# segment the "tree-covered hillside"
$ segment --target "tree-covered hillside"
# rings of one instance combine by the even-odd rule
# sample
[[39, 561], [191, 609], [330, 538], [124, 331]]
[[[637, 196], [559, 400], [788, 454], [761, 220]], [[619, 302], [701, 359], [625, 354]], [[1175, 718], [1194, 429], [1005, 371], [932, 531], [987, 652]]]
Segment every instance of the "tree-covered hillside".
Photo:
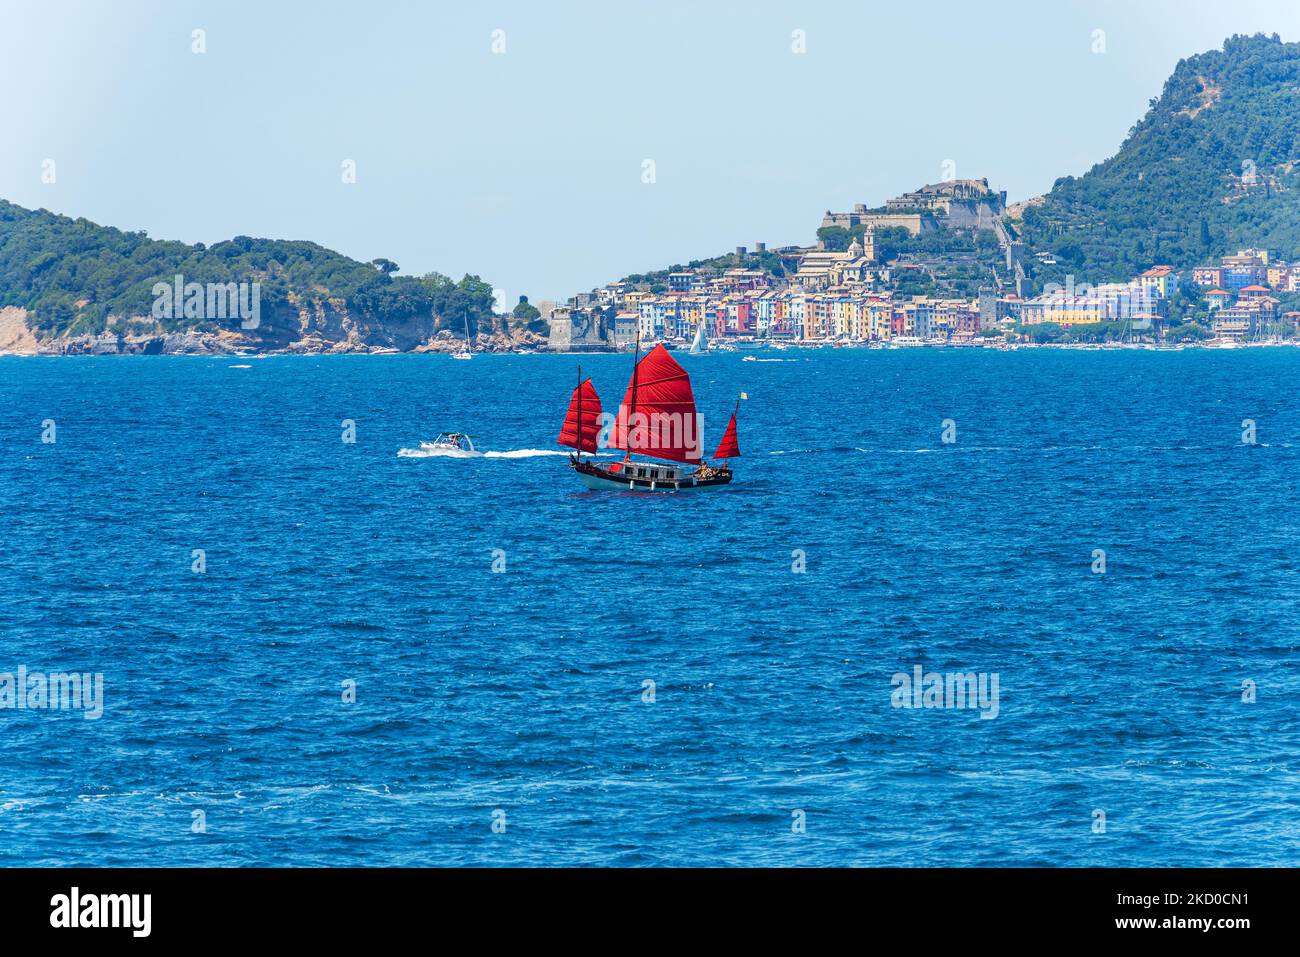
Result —
[[1059, 281], [1068, 273], [1087, 281], [1124, 280], [1158, 262], [1185, 268], [1247, 246], [1269, 248], [1289, 260], [1300, 256], [1300, 44], [1261, 35], [1228, 39], [1222, 48], [1181, 61], [1146, 115], [1134, 126], [1117, 154], [1081, 176], [1059, 179], [1042, 204], [1026, 208], [1022, 235], [1031, 250], [1053, 252], [1057, 265], [1036, 267], [1036, 280]]
[[[436, 317], [436, 326], [463, 333], [467, 321], [472, 333], [492, 331], [492, 286], [473, 275], [456, 282], [436, 273], [417, 278], [391, 275], [399, 267], [385, 258], [365, 264], [310, 242], [257, 239], [242, 236], [210, 246], [151, 240], [143, 232], [128, 232], [38, 210], [28, 210], [0, 199], [0, 305], [26, 308], [32, 327], [45, 337], [99, 334], [110, 317], [151, 317], [155, 282], [171, 283], [177, 273], [188, 283], [259, 282], [262, 312], [273, 314], [280, 310], [330, 302], [374, 323], [402, 323], [414, 317]], [[238, 317], [225, 322], [175, 318], [161, 320], [167, 331], [210, 329], [219, 324], [238, 327]], [[300, 304], [291, 307], [291, 294]]]

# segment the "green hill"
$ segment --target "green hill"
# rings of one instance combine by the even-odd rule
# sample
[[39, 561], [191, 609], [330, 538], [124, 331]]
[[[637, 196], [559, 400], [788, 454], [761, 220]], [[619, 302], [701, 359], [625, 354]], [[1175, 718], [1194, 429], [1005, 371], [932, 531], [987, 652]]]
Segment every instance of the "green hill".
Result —
[[[461, 336], [467, 321], [472, 333], [497, 331], [504, 321], [494, 317], [492, 286], [473, 275], [456, 282], [436, 273], [416, 278], [392, 275], [398, 265], [382, 258], [365, 264], [310, 242], [238, 237], [209, 246], [151, 239], [141, 232], [128, 232], [39, 210], [28, 210], [0, 199], [0, 306], [26, 309], [28, 327], [43, 341], [152, 329], [158, 333], [225, 333], [251, 347], [283, 347], [306, 338], [326, 342], [350, 341], [409, 349], [444, 327]], [[171, 283], [178, 273], [189, 283], [259, 282], [263, 324], [253, 332], [241, 328], [240, 319], [151, 318], [155, 283]]]
[[1036, 268], [1036, 281], [1059, 281], [1068, 273], [1083, 281], [1124, 280], [1157, 262], [1186, 268], [1247, 246], [1269, 248], [1289, 260], [1300, 256], [1300, 43], [1284, 43], [1276, 36], [1232, 36], [1222, 48], [1182, 60], [1145, 116], [1132, 129], [1117, 154], [1080, 176], [1059, 179], [1040, 205], [1026, 208], [1021, 233], [1030, 250], [1054, 252], [1057, 266]]

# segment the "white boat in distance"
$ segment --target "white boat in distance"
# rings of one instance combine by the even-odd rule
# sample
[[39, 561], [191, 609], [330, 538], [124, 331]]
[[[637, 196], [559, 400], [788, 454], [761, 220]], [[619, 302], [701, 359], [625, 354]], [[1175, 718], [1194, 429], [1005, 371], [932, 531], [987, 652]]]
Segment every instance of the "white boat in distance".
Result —
[[450, 432], [439, 434], [436, 439], [430, 442], [421, 442], [421, 449], [428, 451], [462, 452], [472, 454], [477, 453], [471, 436], [463, 433]]
[[705, 333], [705, 324], [702, 318], [698, 325], [695, 336], [688, 353], [690, 355], [699, 355], [708, 352], [708, 342]]
[[464, 348], [452, 354], [452, 358], [458, 360], [468, 360], [473, 358], [473, 354], [470, 350], [470, 339], [468, 323], [468, 315], [465, 318], [465, 343]]

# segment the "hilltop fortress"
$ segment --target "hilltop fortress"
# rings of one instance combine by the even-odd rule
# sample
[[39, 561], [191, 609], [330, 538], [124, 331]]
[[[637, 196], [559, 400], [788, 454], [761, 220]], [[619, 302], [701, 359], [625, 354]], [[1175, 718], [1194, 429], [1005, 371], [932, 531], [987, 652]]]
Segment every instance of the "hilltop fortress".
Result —
[[852, 212], [826, 212], [821, 223], [821, 228], [838, 227], [850, 230], [864, 225], [872, 230], [894, 227], [906, 228], [914, 235], [934, 229], [958, 228], [967, 229], [991, 229], [1006, 209], [1006, 192], [993, 192], [986, 179], [973, 180], [952, 180], [930, 185], [888, 200], [884, 207], [870, 209], [864, 204], [855, 204]]

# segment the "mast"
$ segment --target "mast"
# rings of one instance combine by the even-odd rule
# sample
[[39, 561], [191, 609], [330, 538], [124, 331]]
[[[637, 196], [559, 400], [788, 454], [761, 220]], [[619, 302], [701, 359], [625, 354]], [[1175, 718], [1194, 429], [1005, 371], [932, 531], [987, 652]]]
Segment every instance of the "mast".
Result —
[[644, 356], [638, 356], [633, 374], [620, 402], [612, 447], [629, 451], [622, 461], [629, 462], [632, 451], [673, 461], [697, 463], [701, 457], [698, 440], [691, 437], [690, 425], [698, 423], [698, 411], [688, 374], [660, 342]]
[[[733, 408], [732, 423], [735, 423], [738, 415], [739, 405], [739, 398], [737, 398]], [[728, 463], [730, 457], [724, 457], [724, 464]]]
[[[737, 420], [740, 400], [738, 396], [735, 402], [731, 419], [731, 429], [733, 441], [735, 437], [734, 427]], [[724, 464], [728, 463], [730, 457], [724, 457]]]
[[[640, 338], [640, 330], [638, 321], [634, 359], [634, 366], [631, 387], [631, 401], [627, 421], [627, 428], [631, 427], [633, 422], [636, 408], [636, 399], [638, 384], [638, 374]], [[630, 461], [631, 449], [625, 451], [624, 462]], [[631, 445], [630, 441], [625, 444]]]
[[577, 448], [577, 460], [581, 463], [582, 445], [582, 386], [581, 367], [579, 363], [578, 368], [578, 379], [577, 420], [577, 433], [578, 437]]

